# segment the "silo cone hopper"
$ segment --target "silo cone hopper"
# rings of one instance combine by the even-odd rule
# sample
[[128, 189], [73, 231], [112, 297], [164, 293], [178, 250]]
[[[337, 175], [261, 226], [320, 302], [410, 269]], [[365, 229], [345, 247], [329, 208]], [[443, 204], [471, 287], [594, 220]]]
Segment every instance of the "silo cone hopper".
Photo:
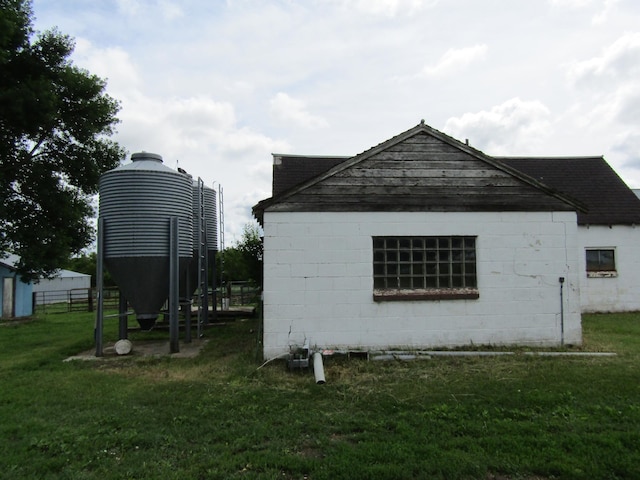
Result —
[[178, 268], [181, 278], [191, 260], [193, 239], [192, 178], [162, 165], [162, 156], [144, 152], [131, 155], [132, 162], [107, 172], [101, 176], [99, 185], [100, 203], [99, 209], [103, 227], [103, 254], [104, 264], [134, 311], [142, 329], [152, 328], [169, 293], [170, 259], [170, 223], [172, 218], [178, 217]]
[[[169, 257], [113, 257], [104, 259], [106, 267], [131, 307], [136, 313], [136, 318], [142, 330], [149, 330], [154, 327], [160, 311], [168, 296], [169, 290]], [[189, 259], [179, 258], [179, 270], [184, 273]]]

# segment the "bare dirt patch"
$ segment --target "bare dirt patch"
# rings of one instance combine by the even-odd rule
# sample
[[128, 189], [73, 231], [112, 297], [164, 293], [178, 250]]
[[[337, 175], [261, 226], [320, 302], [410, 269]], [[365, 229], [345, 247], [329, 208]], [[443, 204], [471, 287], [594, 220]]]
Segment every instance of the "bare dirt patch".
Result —
[[117, 355], [115, 347], [115, 343], [107, 344], [103, 349], [103, 356], [98, 358], [95, 354], [95, 349], [88, 350], [67, 358], [65, 361], [82, 360], [112, 360], [132, 358], [157, 357], [161, 357], [165, 356], [173, 358], [192, 358], [198, 355], [204, 346], [208, 343], [207, 339], [198, 339], [189, 343], [179, 342], [179, 352], [171, 354], [169, 341], [162, 340], [154, 341], [140, 341], [132, 342], [132, 348], [130, 353], [126, 355]]

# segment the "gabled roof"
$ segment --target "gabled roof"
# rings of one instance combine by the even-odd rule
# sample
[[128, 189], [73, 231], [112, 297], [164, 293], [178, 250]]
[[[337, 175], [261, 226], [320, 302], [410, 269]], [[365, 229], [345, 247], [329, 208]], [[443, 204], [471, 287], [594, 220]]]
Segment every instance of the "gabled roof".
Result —
[[20, 257], [16, 255], [12, 254], [4, 254], [0, 253], [0, 265], [2, 265], [12, 270], [15, 270], [20, 259]]
[[[254, 206], [253, 213], [261, 223], [264, 210], [283, 211], [528, 211], [573, 211], [585, 208], [582, 204], [563, 192], [556, 190], [518, 170], [424, 124], [420, 124], [358, 155], [349, 158], [325, 157], [275, 156], [276, 164], [281, 160], [280, 165], [274, 165], [274, 176], [284, 174], [282, 166], [294, 165], [293, 173], [284, 181], [274, 178], [274, 195]], [[302, 173], [305, 160], [313, 169], [313, 175], [309, 177]]]
[[501, 161], [523, 172], [539, 181], [564, 192], [579, 200], [587, 206], [588, 212], [578, 212], [578, 225], [589, 225], [640, 224], [640, 200], [615, 172], [602, 156], [597, 157], [544, 158], [528, 157], [495, 157]]
[[[4, 254], [4, 257], [0, 252], [0, 264], [12, 270], [15, 270], [20, 259], [19, 255], [11, 254]], [[52, 278], [58, 278], [81, 277], [91, 277], [91, 275], [64, 269], [58, 269], [54, 274]]]
[[58, 278], [62, 279], [67, 278], [90, 277], [91, 277], [91, 275], [65, 269], [58, 269], [60, 270], [56, 270], [52, 278], [52, 279], [56, 279]]

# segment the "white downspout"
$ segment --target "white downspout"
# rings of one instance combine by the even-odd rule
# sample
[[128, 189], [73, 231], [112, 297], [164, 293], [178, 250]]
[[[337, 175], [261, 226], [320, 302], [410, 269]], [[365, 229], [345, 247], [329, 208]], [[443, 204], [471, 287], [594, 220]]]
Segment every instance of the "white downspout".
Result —
[[313, 355], [313, 365], [314, 373], [316, 384], [326, 384], [323, 365], [322, 354], [319, 352], [315, 352]]

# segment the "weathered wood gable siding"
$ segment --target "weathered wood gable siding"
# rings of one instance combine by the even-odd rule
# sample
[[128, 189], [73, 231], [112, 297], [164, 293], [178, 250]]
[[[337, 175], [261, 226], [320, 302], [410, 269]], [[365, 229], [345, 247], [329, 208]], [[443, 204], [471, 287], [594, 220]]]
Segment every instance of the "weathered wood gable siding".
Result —
[[269, 211], [564, 211], [573, 210], [571, 206], [479, 158], [424, 132], [421, 132], [372, 155], [269, 207]]

